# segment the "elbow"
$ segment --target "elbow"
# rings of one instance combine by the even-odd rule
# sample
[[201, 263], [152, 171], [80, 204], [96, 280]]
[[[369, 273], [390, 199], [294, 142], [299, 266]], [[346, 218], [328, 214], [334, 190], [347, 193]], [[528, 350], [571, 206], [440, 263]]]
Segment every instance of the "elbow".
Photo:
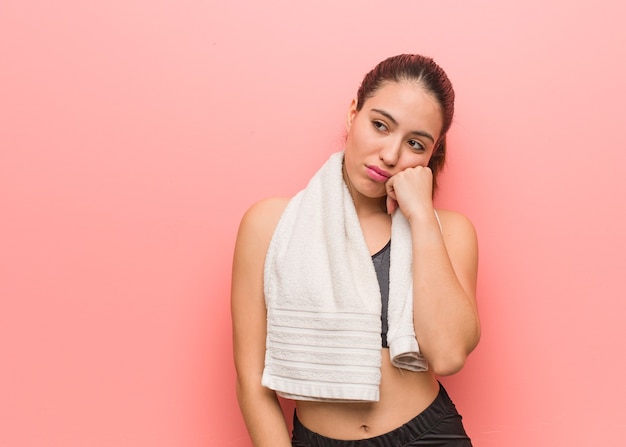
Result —
[[239, 377], [238, 377], [236, 381], [236, 394], [237, 400], [240, 406], [242, 406], [241, 405], [245, 398], [245, 391], [246, 389]]
[[428, 359], [430, 367], [437, 376], [449, 376], [457, 373], [464, 367], [469, 355], [476, 346], [480, 337], [478, 332], [469, 345], [462, 348], [452, 349], [447, 349], [439, 354]]
[[252, 399], [257, 395], [262, 392], [262, 388], [258, 382], [258, 384], [248, 379], [237, 377], [236, 384], [236, 395], [240, 406], [246, 402]]
[[443, 356], [441, 356], [429, 362], [430, 367], [435, 374], [439, 376], [447, 376], [452, 375], [457, 373], [464, 367], [467, 357], [467, 355], [463, 353], [458, 353], [456, 354], [450, 354]]
[[242, 408], [248, 405], [252, 402], [259, 402], [268, 399], [272, 400], [276, 399], [276, 394], [271, 390], [261, 385], [260, 377], [244, 377], [238, 376], [236, 382], [236, 396], [240, 407]]

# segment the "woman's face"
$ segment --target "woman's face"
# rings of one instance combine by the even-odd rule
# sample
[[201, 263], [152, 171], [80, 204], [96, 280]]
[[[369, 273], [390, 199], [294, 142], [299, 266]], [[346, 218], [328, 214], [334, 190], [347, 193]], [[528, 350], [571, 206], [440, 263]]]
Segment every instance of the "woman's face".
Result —
[[406, 81], [385, 83], [369, 98], [365, 101], [360, 111], [356, 111], [356, 99], [350, 106], [346, 122], [347, 134], [345, 149], [345, 168], [346, 180], [353, 196], [357, 193], [368, 198], [379, 198], [386, 195], [385, 182], [393, 175], [407, 168], [418, 166], [427, 166], [442, 128], [442, 119], [439, 105], [434, 96], [417, 83]]

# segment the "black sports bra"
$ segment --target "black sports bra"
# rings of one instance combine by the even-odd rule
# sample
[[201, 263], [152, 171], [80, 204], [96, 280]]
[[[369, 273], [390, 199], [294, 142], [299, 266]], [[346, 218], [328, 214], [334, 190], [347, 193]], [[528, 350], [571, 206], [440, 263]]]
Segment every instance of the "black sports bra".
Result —
[[380, 289], [381, 297], [381, 315], [382, 331], [381, 329], [382, 345], [383, 348], [388, 348], [387, 338], [388, 326], [388, 312], [389, 290], [389, 278], [390, 256], [390, 251], [391, 241], [389, 241], [383, 248], [372, 256], [372, 259], [376, 273]]

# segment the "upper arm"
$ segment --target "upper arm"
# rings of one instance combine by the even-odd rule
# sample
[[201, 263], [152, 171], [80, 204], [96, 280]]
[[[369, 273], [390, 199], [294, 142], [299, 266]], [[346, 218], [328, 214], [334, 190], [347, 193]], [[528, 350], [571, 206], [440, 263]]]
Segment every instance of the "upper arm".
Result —
[[243, 217], [238, 232], [233, 261], [231, 289], [231, 314], [233, 326], [233, 348], [235, 365], [239, 379], [250, 378], [259, 384], [264, 364], [266, 329], [266, 312], [263, 288], [263, 274], [265, 258], [273, 232], [289, 199], [267, 199], [252, 206]]
[[452, 266], [456, 276], [476, 311], [476, 292], [478, 265], [478, 245], [476, 232], [470, 220], [462, 214], [451, 211], [440, 211], [441, 222], [444, 241]]

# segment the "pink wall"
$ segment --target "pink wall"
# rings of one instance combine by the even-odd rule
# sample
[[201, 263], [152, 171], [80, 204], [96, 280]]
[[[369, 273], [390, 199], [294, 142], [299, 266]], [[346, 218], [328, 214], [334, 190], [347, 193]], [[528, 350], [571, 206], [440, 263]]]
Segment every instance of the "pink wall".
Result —
[[327, 155], [341, 147], [344, 112], [363, 74], [383, 57], [401, 52], [420, 52], [434, 56], [447, 70], [458, 91], [458, 115], [451, 134], [451, 160], [443, 182], [440, 206], [461, 210], [473, 218], [481, 239], [480, 302], [484, 331], [482, 342], [462, 373], [445, 380], [478, 447], [618, 445], [623, 438], [626, 392], [623, 382], [626, 301], [624, 295], [626, 136], [624, 132], [626, 8], [618, 1], [438, 2], [405, 1], [373, 3], [354, 0], [301, 3], [275, 0], [250, 2], [113, 0], [104, 2], [3, 0], [0, 10], [0, 377], [0, 446], [250, 446], [235, 402], [228, 299], [232, 250], [238, 221], [249, 204], [268, 195], [289, 195], [301, 188]]

